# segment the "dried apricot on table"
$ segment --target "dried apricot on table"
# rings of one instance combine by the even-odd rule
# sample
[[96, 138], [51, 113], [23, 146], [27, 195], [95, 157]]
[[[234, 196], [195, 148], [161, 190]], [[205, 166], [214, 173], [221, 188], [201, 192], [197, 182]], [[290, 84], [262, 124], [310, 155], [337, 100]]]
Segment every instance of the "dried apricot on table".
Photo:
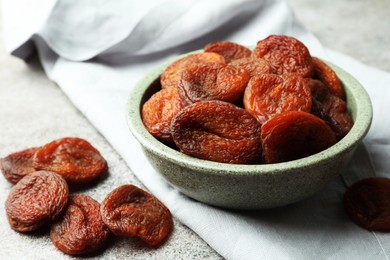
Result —
[[179, 81], [182, 70], [186, 68], [191, 65], [205, 63], [215, 63], [226, 64], [225, 59], [219, 54], [211, 52], [205, 53], [196, 53], [190, 54], [173, 62], [165, 69], [160, 78], [161, 87], [164, 88], [177, 87], [178, 81]]
[[275, 68], [278, 74], [282, 74], [295, 73], [300, 75], [303, 77], [309, 77], [313, 74], [313, 69], [312, 58], [308, 49], [304, 44], [295, 38], [289, 36], [283, 35], [271, 35], [266, 38], [262, 40], [258, 41], [257, 45], [252, 54], [255, 57], [264, 59], [270, 62], [271, 66]]
[[251, 77], [256, 76], [258, 76], [264, 74], [274, 74], [275, 70], [266, 60], [258, 58], [252, 57], [248, 57], [246, 58], [238, 59], [231, 62], [229, 65], [239, 68], [244, 69], [248, 72]]
[[64, 214], [51, 226], [50, 234], [50, 238], [53, 244], [60, 250], [65, 253], [72, 255], [82, 254], [94, 251], [101, 248], [106, 242], [110, 234], [110, 231], [104, 223], [100, 214], [100, 204], [90, 196], [81, 194], [70, 195], [68, 204]]
[[35, 154], [33, 161], [33, 167], [39, 170], [46, 170], [55, 172], [61, 175], [70, 183], [85, 183], [96, 179], [108, 171], [107, 163], [98, 150], [91, 145], [90, 143], [83, 139], [75, 137], [67, 137], [65, 138], [57, 139], [41, 147]]
[[178, 112], [184, 107], [179, 96], [177, 88], [165, 88], [157, 92], [143, 104], [141, 112], [142, 120], [147, 130], [155, 137], [165, 142], [169, 143], [173, 142], [170, 131], [170, 124], [172, 119], [174, 115]]
[[7, 217], [12, 229], [21, 232], [26, 232], [35, 230], [47, 223], [57, 218], [63, 211], [66, 207], [68, 199], [69, 191], [68, 186], [63, 177], [55, 173], [47, 171], [37, 171], [22, 178], [11, 190], [6, 201], [5, 206]]
[[172, 216], [168, 208], [155, 197], [149, 193], [131, 184], [127, 184], [119, 187], [109, 193], [102, 203], [101, 206], [101, 215], [103, 220], [108, 227], [115, 235], [139, 237], [148, 244], [154, 246], [160, 244], [170, 234], [173, 224]]
[[216, 63], [209, 63], [205, 64], [201, 64], [189, 66], [182, 72], [178, 90], [181, 99], [185, 106], [199, 101], [212, 100], [220, 100], [233, 103], [242, 97], [249, 79], [249, 74], [246, 70], [237, 68], [233, 66]]
[[256, 76], [251, 78], [245, 91], [243, 100], [245, 109], [259, 120], [258, 121], [262, 124], [274, 116], [283, 112], [290, 111], [297, 111], [310, 112], [311, 110], [312, 102], [310, 90], [307, 81], [303, 78], [295, 74], [283, 75], [265, 74], [260, 76]]
[[197, 158], [226, 163], [233, 163], [237, 164], [252, 163], [261, 158], [261, 150], [260, 125], [254, 117], [245, 110], [230, 103], [215, 100], [198, 102], [184, 108], [173, 118], [171, 125], [171, 130], [173, 138], [180, 151], [186, 154]]
[[21, 151], [10, 154], [4, 158], [0, 159], [0, 169], [5, 177], [10, 183], [15, 184], [21, 179], [25, 176], [31, 173], [37, 171], [32, 167], [33, 158], [35, 153], [40, 147], [32, 147], [34, 148], [29, 148]]
[[386, 232], [390, 231], [390, 179], [377, 177], [375, 178], [369, 178], [361, 180], [348, 187], [344, 195], [344, 207], [351, 220], [363, 228], [369, 230]]
[[262, 125], [261, 135], [263, 151], [263, 158], [266, 163], [278, 163], [298, 159], [317, 153], [326, 149], [336, 143], [336, 136], [329, 126], [321, 119], [309, 113], [297, 111], [289, 111], [277, 115]]
[[208, 44], [204, 47], [204, 51], [207, 52], [212, 52], [217, 53], [221, 55], [225, 58], [226, 63], [228, 63], [234, 60], [240, 59], [243, 58], [250, 57], [252, 53], [252, 51], [246, 47], [239, 44], [233, 42], [223, 41], [219, 41], [215, 42], [212, 42]]
[[330, 67], [324, 62], [318, 58], [312, 56], [312, 60], [314, 72], [314, 78], [319, 80], [325, 84], [328, 88], [330, 93], [335, 96], [344, 100], [345, 100], [345, 93], [341, 83], [337, 75], [333, 70], [331, 67]]

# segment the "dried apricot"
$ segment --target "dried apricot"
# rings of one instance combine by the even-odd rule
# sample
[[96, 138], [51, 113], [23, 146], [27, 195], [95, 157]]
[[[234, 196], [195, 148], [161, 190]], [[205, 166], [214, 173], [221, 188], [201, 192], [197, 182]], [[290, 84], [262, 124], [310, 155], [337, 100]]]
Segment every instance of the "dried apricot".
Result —
[[55, 222], [51, 227], [50, 234], [51, 241], [58, 249], [67, 254], [74, 255], [91, 252], [101, 248], [108, 239], [110, 232], [108, 228], [104, 223], [100, 214], [100, 204], [90, 196], [80, 194], [70, 195], [68, 205], [66, 210], [62, 217]]
[[336, 138], [334, 133], [328, 125], [321, 119], [307, 112], [295, 111], [289, 111], [275, 116], [262, 125], [261, 133], [263, 153], [263, 158], [266, 163], [278, 163], [298, 159], [317, 153], [326, 149], [336, 143]]
[[66, 181], [59, 175], [55, 173], [47, 171], [37, 171], [27, 175], [18, 182], [11, 190], [5, 204], [5, 207], [8, 219], [12, 229], [21, 232], [26, 232], [35, 230], [47, 223], [57, 218], [63, 211], [66, 207], [68, 199], [69, 191]]
[[323, 103], [323, 105], [324, 109], [329, 116], [331, 118], [332, 122], [331, 126], [334, 130], [338, 138], [339, 139], [340, 139], [346, 135], [351, 129], [353, 125], [353, 121], [347, 110], [347, 106], [345, 101], [340, 98], [336, 96], [330, 95], [326, 102]]
[[219, 54], [211, 52], [204, 53], [194, 53], [186, 56], [177, 60], [172, 63], [165, 69], [160, 78], [161, 88], [177, 87], [178, 81], [179, 81], [182, 70], [191, 65], [205, 63], [217, 63], [226, 64], [225, 59]]
[[297, 111], [310, 112], [312, 104], [311, 94], [306, 80], [299, 76], [294, 74], [284, 75], [265, 74], [260, 76], [256, 76], [251, 78], [245, 91], [243, 100], [245, 109], [259, 120], [258, 121], [262, 124], [274, 116], [283, 112], [290, 111]]
[[185, 106], [199, 101], [212, 100], [220, 100], [233, 103], [242, 97], [249, 79], [249, 74], [246, 70], [237, 68], [233, 66], [217, 63], [209, 63], [203, 64], [193, 65], [184, 69], [182, 73], [178, 90], [181, 99]]
[[390, 231], [390, 179], [377, 177], [375, 178], [369, 178], [361, 180], [348, 187], [344, 195], [344, 207], [351, 220], [363, 228], [369, 230], [386, 232]]
[[97, 179], [98, 177], [107, 172], [108, 168], [106, 160], [102, 156], [97, 149], [93, 147], [90, 143], [83, 139], [74, 137], [66, 137], [51, 142], [41, 147], [35, 154], [33, 161], [33, 167], [39, 170], [46, 170], [55, 172], [61, 175], [70, 183], [83, 183]]
[[225, 58], [226, 63], [228, 63], [234, 60], [235, 60], [243, 58], [250, 57], [252, 53], [252, 51], [246, 47], [239, 44], [233, 42], [223, 41], [216, 41], [218, 42], [213, 42], [208, 44], [204, 47], [204, 51], [207, 52], [212, 52], [217, 53], [221, 55]]
[[179, 96], [177, 88], [166, 88], [160, 90], [144, 103], [141, 110], [142, 120], [147, 130], [155, 137], [165, 142], [169, 143], [173, 142], [170, 131], [170, 124], [172, 119], [174, 115], [184, 107]]
[[186, 154], [197, 158], [226, 163], [252, 163], [260, 159], [261, 155], [260, 125], [254, 117], [245, 110], [230, 103], [215, 100], [198, 102], [184, 108], [173, 118], [171, 125], [171, 130], [173, 138], [180, 151]]
[[346, 102], [342, 99], [336, 96], [332, 95], [327, 87], [319, 80], [309, 79], [308, 81], [311, 91], [313, 104], [311, 113], [321, 118], [332, 128], [335, 133], [338, 140], [342, 138], [349, 132], [353, 125], [353, 121], [351, 117], [348, 112]]
[[328, 88], [331, 94], [345, 100], [345, 93], [341, 83], [338, 77], [331, 67], [330, 67], [324, 62], [318, 58], [314, 57], [312, 57], [312, 61], [314, 70], [314, 78], [319, 80], [325, 84]]
[[258, 58], [252, 57], [247, 57], [249, 58], [244, 58], [235, 60], [230, 63], [230, 65], [231, 65], [238, 68], [244, 69], [248, 72], [251, 77], [256, 76], [258, 76], [264, 74], [271, 74], [275, 73], [275, 71], [270, 64], [266, 60]]
[[271, 35], [266, 38], [262, 40], [258, 41], [257, 45], [252, 54], [255, 57], [264, 59], [270, 62], [271, 66], [275, 68], [278, 74], [282, 74], [295, 73], [300, 75], [303, 77], [308, 77], [312, 76], [313, 70], [312, 58], [309, 51], [305, 45], [301, 42], [295, 38], [284, 35]]
[[124, 236], [135, 236], [140, 238], [148, 244], [154, 246], [160, 244], [169, 235], [173, 225], [172, 217], [169, 210], [155, 197], [149, 193], [131, 184], [127, 184], [119, 187], [109, 193], [102, 203], [101, 206], [101, 215], [103, 220], [108, 227], [114, 234]]
[[25, 176], [31, 173], [36, 171], [32, 165], [33, 157], [35, 153], [40, 147], [34, 147], [30, 148], [14, 153], [10, 154], [4, 158], [0, 159], [0, 168], [4, 176], [10, 183], [15, 184], [21, 179]]

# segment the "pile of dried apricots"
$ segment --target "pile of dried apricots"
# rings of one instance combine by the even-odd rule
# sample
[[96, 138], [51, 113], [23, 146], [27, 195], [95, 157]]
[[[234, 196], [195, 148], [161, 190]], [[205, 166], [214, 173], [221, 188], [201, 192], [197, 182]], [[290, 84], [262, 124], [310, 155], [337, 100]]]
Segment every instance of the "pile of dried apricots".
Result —
[[77, 137], [68, 137], [55, 140], [40, 147], [29, 148], [9, 155], [0, 159], [0, 168], [5, 178], [14, 185], [11, 190], [5, 203], [6, 214], [11, 228], [19, 232], [30, 232], [45, 226], [50, 226], [50, 239], [55, 246], [63, 252], [72, 255], [77, 255], [91, 252], [102, 248], [111, 234], [123, 236], [138, 237], [149, 245], [154, 246], [160, 244], [169, 234], [173, 225], [171, 213], [157, 198], [145, 191], [131, 184], [122, 185], [108, 194], [101, 204], [91, 197], [82, 193], [70, 194], [69, 186], [76, 185], [81, 185], [97, 180], [108, 171], [107, 163], [98, 150], [85, 140]]
[[159, 140], [176, 148], [186, 154], [194, 157], [218, 162], [239, 164], [276, 163], [298, 159], [321, 151], [331, 146], [346, 135], [354, 124], [348, 113], [343, 86], [334, 71], [325, 63], [319, 59], [311, 56], [307, 47], [297, 39], [283, 35], [272, 35], [259, 41], [253, 51], [237, 43], [220, 41], [207, 44], [202, 52], [190, 54], [170, 64], [160, 76], [161, 89], [149, 98], [143, 105], [141, 112], [143, 122], [147, 130]]

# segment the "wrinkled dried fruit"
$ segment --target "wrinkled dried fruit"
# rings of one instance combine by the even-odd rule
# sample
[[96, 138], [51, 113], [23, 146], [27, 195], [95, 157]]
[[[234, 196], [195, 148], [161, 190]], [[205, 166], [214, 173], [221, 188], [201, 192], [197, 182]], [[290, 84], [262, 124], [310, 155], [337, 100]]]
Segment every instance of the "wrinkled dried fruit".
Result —
[[217, 53], [224, 57], [226, 62], [227, 63], [232, 62], [231, 61], [243, 58], [250, 57], [252, 53], [252, 51], [244, 46], [241, 45], [236, 43], [224, 41], [219, 41], [217, 42], [213, 42], [208, 44], [204, 47], [204, 51], [207, 52], [212, 52]]
[[354, 222], [363, 228], [369, 230], [386, 232], [390, 231], [390, 179], [376, 177], [378, 178], [369, 178], [361, 180], [348, 187], [344, 195], [344, 205], [347, 213], [351, 219]]
[[185, 105], [188, 105], [196, 102], [210, 100], [220, 100], [228, 102], [234, 102], [240, 98], [243, 94], [247, 85], [249, 79], [249, 75], [247, 71], [243, 69], [238, 69], [232, 66], [216, 63], [208, 63], [204, 64], [194, 65], [186, 68], [182, 73], [178, 90], [180, 98]]
[[264, 74], [271, 74], [275, 73], [275, 71], [267, 61], [263, 59], [252, 57], [247, 57], [249, 58], [244, 58], [235, 60], [230, 63], [230, 65], [241, 69], [245, 69], [248, 72], [251, 77], [256, 76], [258, 76]]
[[266, 38], [258, 42], [256, 47], [252, 55], [255, 57], [264, 59], [270, 62], [271, 66], [275, 68], [278, 74], [282, 74], [295, 73], [300, 75], [303, 77], [309, 77], [313, 74], [313, 69], [312, 58], [306, 46], [301, 42], [295, 38], [283, 35], [271, 35]]
[[309, 78], [306, 78], [312, 97], [314, 98], [321, 103], [322, 103], [328, 99], [330, 94], [329, 90], [321, 81]]
[[10, 183], [15, 184], [21, 179], [25, 176], [31, 173], [36, 171], [32, 165], [33, 157], [35, 153], [40, 147], [34, 147], [30, 148], [14, 153], [10, 154], [4, 158], [0, 159], [0, 169], [5, 177]]
[[174, 88], [161, 89], [161, 90], [153, 95], [148, 101], [144, 103], [141, 113], [143, 122], [147, 130], [155, 137], [163, 141], [168, 143], [173, 142], [170, 131], [170, 124], [173, 117], [176, 113], [180, 111], [183, 107], [182, 103], [178, 94], [178, 90]]
[[188, 55], [180, 59], [175, 61], [167, 67], [161, 76], [160, 81], [162, 88], [168, 88], [172, 87], [176, 88], [181, 75], [182, 70], [190, 66], [195, 64], [210, 63], [217, 63], [226, 64], [225, 59], [220, 55], [216, 53], [210, 52], [205, 53], [196, 53]]
[[195, 103], [182, 109], [173, 119], [171, 125], [171, 130], [173, 138], [180, 151], [184, 153], [197, 158], [226, 163], [252, 163], [261, 158], [260, 126], [256, 119], [245, 110], [227, 102], [219, 101], [204, 101]]
[[76, 194], [69, 197], [68, 207], [62, 217], [55, 222], [51, 227], [50, 234], [51, 241], [58, 249], [67, 254], [74, 255], [91, 252], [101, 248], [108, 239], [110, 232], [108, 228], [104, 223], [100, 214], [100, 204], [95, 200], [89, 196], [81, 194]]
[[331, 119], [331, 123], [330, 125], [335, 132], [338, 138], [339, 139], [340, 139], [346, 135], [351, 129], [353, 125], [353, 121], [349, 114], [347, 110], [347, 106], [344, 100], [341, 99], [336, 96], [330, 95], [328, 99], [323, 105], [324, 109]]
[[114, 234], [124, 236], [135, 236], [140, 238], [148, 244], [154, 246], [160, 244], [169, 235], [173, 225], [172, 217], [169, 210], [155, 197], [149, 193], [131, 184], [127, 184], [119, 187], [109, 193], [102, 203], [101, 206], [101, 215], [103, 220], [108, 227]]
[[275, 116], [264, 124], [263, 123], [261, 134], [263, 149], [263, 158], [266, 163], [278, 163], [298, 159], [317, 153], [326, 149], [336, 143], [336, 138], [334, 133], [328, 125], [321, 119], [309, 113], [297, 111], [290, 111]]
[[336, 96], [341, 99], [345, 100], [345, 93], [341, 83], [335, 72], [324, 62], [318, 58], [314, 57], [312, 57], [313, 66], [314, 70], [314, 78], [319, 80], [322, 82], [328, 87], [329, 91], [332, 95]]
[[61, 175], [70, 183], [85, 183], [96, 179], [107, 172], [108, 168], [106, 160], [101, 155], [97, 149], [93, 147], [90, 143], [83, 139], [74, 137], [68, 137], [53, 141], [41, 147], [35, 154], [33, 161], [33, 167], [39, 170], [46, 170], [55, 172]]
[[264, 74], [264, 75], [253, 77], [251, 78], [245, 91], [243, 100], [245, 109], [259, 120], [258, 121], [262, 124], [274, 116], [283, 112], [290, 111], [297, 111], [310, 112], [312, 104], [311, 94], [306, 80], [299, 76], [291, 74], [289, 75], [282, 75]]
[[68, 199], [69, 192], [67, 183], [61, 176], [55, 173], [47, 171], [37, 171], [22, 178], [11, 190], [5, 204], [5, 207], [8, 219], [12, 229], [21, 232], [26, 232], [35, 230], [47, 223], [55, 219], [62, 213], [66, 206]]
[[319, 117], [325, 121], [332, 129], [335, 133], [338, 140], [342, 138], [349, 132], [353, 125], [353, 121], [348, 112], [346, 102], [340, 98], [331, 94], [328, 89], [321, 81], [317, 80], [309, 79], [308, 81], [312, 96], [313, 102], [312, 109], [311, 113]]

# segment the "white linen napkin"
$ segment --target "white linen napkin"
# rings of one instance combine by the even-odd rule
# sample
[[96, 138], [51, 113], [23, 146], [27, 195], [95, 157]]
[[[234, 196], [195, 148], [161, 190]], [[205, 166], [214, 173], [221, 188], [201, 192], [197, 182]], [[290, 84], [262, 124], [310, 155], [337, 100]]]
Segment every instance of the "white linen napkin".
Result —
[[[17, 16], [5, 15], [5, 38], [8, 42], [9, 52], [24, 59], [36, 48], [48, 77], [57, 83], [79, 109], [95, 126], [124, 158], [134, 173], [152, 193], [167, 205], [175, 217], [192, 229], [226, 259], [387, 259], [390, 255], [390, 235], [363, 230], [350, 221], [344, 212], [341, 199], [346, 186], [361, 178], [375, 175], [390, 177], [390, 167], [388, 163], [390, 155], [389, 133], [390, 119], [386, 114], [390, 107], [390, 74], [369, 67], [339, 53], [324, 49], [316, 38], [298, 23], [288, 5], [283, 0], [185, 1], [143, 1], [141, 6], [138, 1], [52, 1], [46, 0], [38, 18], [31, 12], [23, 24]], [[252, 45], [270, 34], [286, 34], [296, 37], [305, 43], [313, 55], [329, 60], [351, 73], [365, 86], [372, 100], [374, 112], [373, 125], [365, 140], [365, 146], [360, 146], [349, 166], [342, 175], [315, 196], [296, 204], [271, 210], [255, 211], [240, 211], [215, 208], [188, 198], [166, 183], [147, 161], [140, 147], [128, 130], [125, 119], [125, 106], [128, 93], [138, 80], [156, 65], [184, 52], [202, 48], [206, 43], [217, 40], [227, 40], [246, 45]], [[28, 1], [18, 0], [4, 1], [3, 11], [15, 14], [21, 12], [17, 7]]]

